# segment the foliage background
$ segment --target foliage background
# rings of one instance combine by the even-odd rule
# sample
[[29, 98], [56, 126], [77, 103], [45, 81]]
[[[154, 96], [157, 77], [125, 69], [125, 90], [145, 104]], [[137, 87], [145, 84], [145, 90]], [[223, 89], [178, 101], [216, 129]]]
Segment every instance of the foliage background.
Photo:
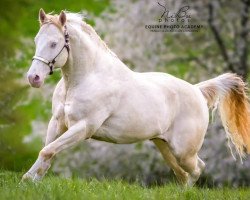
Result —
[[[154, 24], [161, 13], [156, 1], [144, 0], [113, 1], [103, 0], [75, 0], [53, 1], [17, 0], [12, 2], [1, 0], [0, 5], [0, 125], [0, 168], [15, 171], [26, 171], [35, 160], [39, 151], [42, 147], [46, 131], [47, 123], [51, 114], [51, 96], [56, 83], [60, 77], [59, 71], [47, 79], [44, 87], [38, 90], [29, 87], [25, 76], [30, 64], [34, 49], [33, 39], [39, 28], [38, 21], [38, 10], [42, 7], [48, 12], [54, 11], [58, 13], [63, 9], [75, 12], [84, 12], [88, 23], [92, 24], [108, 45], [129, 67], [136, 71], [161, 71], [169, 73], [193, 83], [208, 79], [227, 71], [238, 72], [248, 81], [249, 59], [249, 52], [247, 47], [249, 43], [249, 26], [248, 15], [249, 1], [244, 0], [240, 1], [235, 0], [228, 2], [224, 0], [202, 1], [186, 1], [178, 0], [158, 1], [164, 4], [166, 3], [172, 10], [176, 10], [186, 3], [190, 4], [193, 20], [204, 25], [204, 29], [197, 33], [152, 33], [144, 28], [145, 24]], [[99, 179], [124, 179], [130, 181], [137, 181], [147, 185], [155, 183], [165, 183], [173, 180], [173, 174], [167, 166], [151, 142], [147, 142], [130, 145], [116, 145], [90, 140], [62, 153], [56, 157], [52, 170], [56, 174], [68, 177], [75, 176], [85, 178], [95, 177]], [[235, 162], [226, 146], [227, 141], [218, 116], [215, 122], [211, 124], [201, 151], [201, 156], [207, 164], [206, 170], [199, 181], [200, 185], [250, 185], [250, 162], [248, 157], [241, 165], [239, 159]], [[222, 47], [216, 35], [216, 30], [223, 43]], [[246, 15], [247, 21], [243, 24]], [[226, 52], [228, 59], [224, 58]]]

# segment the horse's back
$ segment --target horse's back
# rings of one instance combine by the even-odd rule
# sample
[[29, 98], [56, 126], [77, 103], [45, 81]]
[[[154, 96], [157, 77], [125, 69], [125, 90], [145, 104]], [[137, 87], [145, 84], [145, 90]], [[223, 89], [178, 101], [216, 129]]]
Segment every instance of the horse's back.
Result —
[[202, 108], [205, 104], [206, 109], [206, 101], [201, 92], [199, 88], [195, 85], [193, 85], [184, 80], [180, 79], [176, 77], [166, 73], [156, 72], [147, 72], [145, 73], [137, 73], [137, 77], [141, 77], [138, 79], [144, 79], [148, 81], [153, 83], [159, 87], [165, 95], [167, 97], [171, 100], [173, 93], [177, 96], [180, 103], [179, 107], [180, 106], [184, 105], [185, 107], [190, 107], [196, 105], [196, 107], [202, 106]]
[[138, 81], [145, 82], [149, 82], [155, 85], [158, 89], [162, 91], [165, 97], [173, 103], [175, 103], [173, 98], [173, 94], [178, 97], [179, 105], [180, 106], [183, 104], [187, 103], [188, 107], [201, 104], [203, 105], [206, 104], [205, 100], [201, 92], [198, 87], [189, 83], [188, 82], [178, 78], [166, 73], [156, 72], [147, 72], [145, 73], [136, 73], [136, 77]]

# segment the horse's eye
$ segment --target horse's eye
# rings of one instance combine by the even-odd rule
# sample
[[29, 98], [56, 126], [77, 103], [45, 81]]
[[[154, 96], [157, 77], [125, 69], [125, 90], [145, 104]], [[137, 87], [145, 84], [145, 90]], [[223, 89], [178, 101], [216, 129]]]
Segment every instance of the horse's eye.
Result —
[[52, 42], [51, 44], [51, 48], [55, 48], [57, 44], [56, 42]]

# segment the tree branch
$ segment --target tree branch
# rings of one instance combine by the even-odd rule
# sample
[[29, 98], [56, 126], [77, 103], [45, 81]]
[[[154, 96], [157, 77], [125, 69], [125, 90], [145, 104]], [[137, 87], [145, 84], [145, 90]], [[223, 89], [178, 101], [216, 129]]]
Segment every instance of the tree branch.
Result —
[[209, 14], [208, 23], [214, 36], [223, 57], [223, 58], [227, 64], [229, 70], [232, 70], [230, 71], [235, 72], [233, 65], [231, 62], [229, 57], [223, 40], [220, 34], [218, 29], [215, 24], [215, 19], [214, 4], [213, 2], [209, 2], [208, 4], [208, 8]]
[[200, 59], [199, 57], [193, 56], [189, 56], [187, 57], [180, 57], [172, 59], [169, 61], [167, 62], [170, 63], [181, 62], [185, 63], [185, 62], [187, 63], [193, 61], [195, 62], [200, 66], [207, 71], [209, 70], [208, 66], [205, 64], [207, 63], [202, 61], [205, 59]]
[[241, 0], [241, 1], [243, 5], [241, 13], [241, 30], [239, 36], [238, 48], [239, 60], [239, 69], [238, 73], [245, 79], [246, 79], [248, 72], [247, 59], [248, 61], [248, 35], [249, 31], [248, 26], [249, 16], [248, 18], [250, 6], [250, 0]]

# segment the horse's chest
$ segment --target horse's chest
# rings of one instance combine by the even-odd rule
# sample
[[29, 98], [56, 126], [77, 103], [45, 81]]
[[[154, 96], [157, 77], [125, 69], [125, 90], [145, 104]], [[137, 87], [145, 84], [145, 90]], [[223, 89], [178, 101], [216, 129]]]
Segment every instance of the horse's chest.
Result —
[[77, 110], [77, 108], [76, 108], [71, 104], [73, 103], [67, 103], [67, 101], [64, 105], [64, 117], [65, 125], [69, 128], [74, 123], [81, 118], [80, 115], [81, 115], [80, 108]]
[[90, 118], [92, 112], [91, 111], [95, 112], [95, 109], [92, 109], [96, 106], [94, 104], [88, 101], [89, 100], [83, 101], [72, 100], [70, 101], [66, 101], [64, 105], [64, 118], [65, 124], [68, 128], [72, 126], [72, 125], [80, 120], [86, 119], [86, 120]]
[[[72, 121], [73, 117], [72, 117], [74, 112], [71, 104], [63, 101], [61, 101], [53, 104], [54, 106], [53, 111], [53, 115], [58, 122], [65, 124], [65, 125], [68, 129], [72, 123]], [[76, 111], [75, 113], [77, 113]]]

